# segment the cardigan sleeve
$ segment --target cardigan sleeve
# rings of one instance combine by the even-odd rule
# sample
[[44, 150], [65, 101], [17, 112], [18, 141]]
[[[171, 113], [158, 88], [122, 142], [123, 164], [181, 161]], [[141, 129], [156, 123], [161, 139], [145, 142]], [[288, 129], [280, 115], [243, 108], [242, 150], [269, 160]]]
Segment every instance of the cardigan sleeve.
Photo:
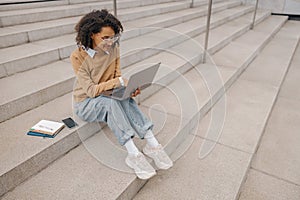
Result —
[[117, 57], [115, 62], [116, 62], [115, 77], [115, 78], [120, 77], [122, 76], [120, 68], [120, 52], [119, 47], [116, 48], [117, 54], [116, 52]]
[[117, 58], [116, 61], [115, 78], [121, 77], [122, 76], [120, 68], [120, 58]]
[[77, 74], [78, 70], [80, 67], [82, 63], [83, 59], [79, 59], [81, 58], [78, 56], [76, 51], [75, 51], [71, 54], [70, 59], [73, 69], [74, 73]]

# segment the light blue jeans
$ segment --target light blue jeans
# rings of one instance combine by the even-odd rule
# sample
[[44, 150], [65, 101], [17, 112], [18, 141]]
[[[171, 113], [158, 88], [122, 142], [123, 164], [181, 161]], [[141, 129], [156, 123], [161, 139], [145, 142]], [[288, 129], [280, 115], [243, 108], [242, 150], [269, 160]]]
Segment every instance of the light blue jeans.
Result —
[[83, 120], [89, 122], [105, 122], [113, 132], [117, 138], [119, 143], [123, 145], [131, 138], [137, 134], [142, 140], [147, 131], [153, 129], [153, 123], [147, 119], [147, 118], [140, 110], [134, 99], [130, 98], [121, 101], [117, 100], [104, 96], [99, 96], [95, 98], [88, 98], [81, 102], [74, 104], [74, 110], [76, 115]]

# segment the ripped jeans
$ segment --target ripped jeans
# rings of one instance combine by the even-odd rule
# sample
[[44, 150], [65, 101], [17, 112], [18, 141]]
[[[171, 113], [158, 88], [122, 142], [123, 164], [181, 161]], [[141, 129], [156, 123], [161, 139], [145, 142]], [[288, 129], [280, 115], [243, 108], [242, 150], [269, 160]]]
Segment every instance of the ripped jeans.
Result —
[[113, 132], [117, 138], [119, 143], [123, 145], [131, 138], [137, 134], [142, 140], [148, 130], [152, 130], [153, 126], [153, 123], [147, 119], [147, 118], [140, 110], [134, 99], [130, 98], [121, 101], [117, 100], [104, 96], [99, 96], [95, 98], [88, 98], [81, 102], [74, 104], [74, 110], [76, 115], [83, 120], [89, 122], [105, 122]]

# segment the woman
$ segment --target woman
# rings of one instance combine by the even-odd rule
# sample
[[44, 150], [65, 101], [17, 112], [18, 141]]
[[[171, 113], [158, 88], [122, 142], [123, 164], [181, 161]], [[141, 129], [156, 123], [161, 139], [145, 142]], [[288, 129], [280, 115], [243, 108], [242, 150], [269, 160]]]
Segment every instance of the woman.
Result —
[[[77, 33], [76, 40], [78, 47], [71, 55], [70, 59], [77, 78], [73, 93], [75, 113], [84, 121], [93, 122], [106, 122], [117, 138], [120, 144], [125, 146], [128, 152], [125, 162], [129, 167], [133, 168], [138, 177], [142, 179], [148, 179], [156, 174], [155, 170], [146, 160], [143, 153], [153, 159], [158, 168], [165, 169], [172, 167], [173, 163], [156, 139], [152, 132], [153, 124], [144, 115], [138, 107], [134, 99], [130, 98], [120, 101], [101, 95], [106, 91], [122, 86], [126, 86], [128, 81], [121, 76], [120, 65], [119, 40], [123, 27], [119, 20], [105, 10], [97, 10], [87, 14], [79, 21], [75, 28]], [[147, 143], [144, 148], [142, 154], [136, 147], [132, 139], [136, 134], [142, 139], [146, 139]], [[134, 97], [141, 93], [138, 88], [131, 96]]]

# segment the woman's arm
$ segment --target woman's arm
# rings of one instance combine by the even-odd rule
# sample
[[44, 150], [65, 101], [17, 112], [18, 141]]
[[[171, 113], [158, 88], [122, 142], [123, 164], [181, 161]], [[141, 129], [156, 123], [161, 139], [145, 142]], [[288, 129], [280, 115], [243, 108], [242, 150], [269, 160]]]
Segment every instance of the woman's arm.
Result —
[[116, 62], [115, 77], [115, 78], [120, 77], [122, 76], [120, 68], [120, 52], [119, 47], [116, 47], [116, 51], [118, 51], [116, 53], [117, 57], [115, 62]]
[[102, 82], [98, 84], [93, 82], [93, 81], [90, 77], [90, 76], [85, 67], [80, 67], [76, 76], [77, 76], [77, 79], [80, 85], [88, 96], [91, 98], [97, 97], [98, 96], [103, 92], [107, 90], [114, 89], [112, 88], [120, 87], [121, 84], [120, 83], [119, 78], [115, 78], [105, 82]]
[[118, 77], [115, 78], [108, 81], [97, 84], [91, 79], [90, 73], [88, 69], [88, 65], [86, 61], [81, 62], [79, 58], [77, 56], [71, 55], [71, 62], [78, 81], [80, 85], [89, 98], [93, 98], [98, 96], [104, 91], [112, 89], [118, 87], [120, 87], [120, 81]]

